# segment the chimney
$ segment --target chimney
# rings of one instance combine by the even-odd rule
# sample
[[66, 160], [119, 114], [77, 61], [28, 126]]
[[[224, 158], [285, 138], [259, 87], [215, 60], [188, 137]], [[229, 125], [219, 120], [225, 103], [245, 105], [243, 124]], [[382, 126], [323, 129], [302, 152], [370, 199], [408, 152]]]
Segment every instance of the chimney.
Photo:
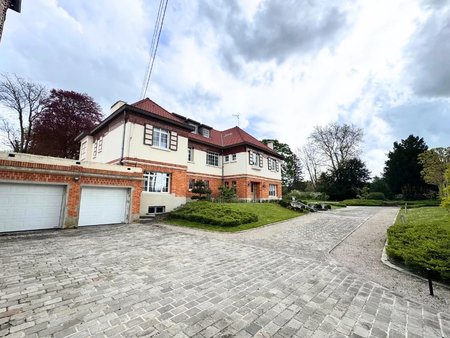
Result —
[[273, 149], [274, 145], [273, 141], [271, 140], [269, 141], [267, 141], [267, 146], [272, 149]]
[[111, 113], [113, 113], [119, 109], [121, 107], [126, 104], [126, 102], [121, 100], [118, 101], [111, 106]]

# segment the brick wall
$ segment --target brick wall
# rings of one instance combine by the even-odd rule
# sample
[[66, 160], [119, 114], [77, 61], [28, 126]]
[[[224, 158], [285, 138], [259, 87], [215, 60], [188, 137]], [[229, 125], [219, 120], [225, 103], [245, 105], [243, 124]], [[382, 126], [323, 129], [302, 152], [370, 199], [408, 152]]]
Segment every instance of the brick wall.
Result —
[[139, 211], [142, 188], [142, 173], [130, 173], [111, 170], [104, 170], [88, 168], [79, 165], [69, 166], [26, 162], [0, 159], [0, 182], [39, 183], [65, 185], [67, 190], [66, 194], [65, 216], [63, 222], [63, 228], [70, 228], [75, 227], [78, 223], [78, 219], [81, 194], [81, 188], [86, 185], [127, 187], [131, 188], [131, 215], [130, 220], [133, 221], [139, 219]]

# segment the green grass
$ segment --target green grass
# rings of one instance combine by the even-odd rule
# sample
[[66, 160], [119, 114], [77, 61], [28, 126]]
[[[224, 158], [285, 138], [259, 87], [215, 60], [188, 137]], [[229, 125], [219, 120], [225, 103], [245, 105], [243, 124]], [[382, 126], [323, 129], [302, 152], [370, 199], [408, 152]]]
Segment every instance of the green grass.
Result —
[[[297, 217], [302, 215], [302, 213], [287, 209], [282, 207], [276, 203], [223, 203], [201, 202], [193, 202], [186, 205], [189, 208], [195, 207], [202, 208], [206, 206], [213, 208], [219, 207], [229, 209], [240, 212], [252, 213], [258, 216], [258, 220], [250, 223], [233, 226], [223, 226], [200, 223], [200, 222], [177, 218], [176, 214], [177, 212], [169, 214], [165, 221], [166, 223], [176, 225], [207, 230], [222, 232], [235, 232], [250, 229], [277, 222]], [[176, 211], [182, 210], [182, 207]]]
[[348, 206], [399, 206], [403, 207], [407, 203], [408, 208], [418, 208], [430, 206], [439, 206], [441, 201], [435, 200], [426, 200], [408, 201], [386, 200], [381, 200], [359, 199], [348, 199], [341, 202]]
[[427, 267], [431, 269], [436, 277], [446, 282], [450, 282], [450, 214], [446, 209], [439, 207], [424, 207], [410, 210], [406, 213], [402, 210], [393, 226], [388, 229], [388, 241], [387, 254], [393, 259], [405, 265], [412, 270], [425, 276]]

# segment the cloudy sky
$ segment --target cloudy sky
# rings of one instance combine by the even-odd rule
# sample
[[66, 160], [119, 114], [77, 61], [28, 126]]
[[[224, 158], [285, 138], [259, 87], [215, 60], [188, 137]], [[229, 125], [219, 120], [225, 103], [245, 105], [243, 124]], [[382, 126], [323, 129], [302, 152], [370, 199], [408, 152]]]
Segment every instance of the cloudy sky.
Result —
[[[314, 126], [336, 121], [354, 124], [363, 128], [365, 133], [362, 157], [374, 175], [380, 173], [393, 142], [412, 134], [422, 136], [430, 147], [450, 145], [450, 0], [283, 0], [169, 0], [161, 39], [147, 95], [167, 109], [193, 118], [222, 130], [238, 124], [233, 114], [240, 114], [240, 126], [259, 138], [276, 138], [295, 149], [303, 145]], [[159, 2], [155, 0], [22, 0], [22, 13], [8, 11], [0, 47], [0, 73], [15, 73], [52, 88], [60, 88], [88, 93], [101, 105], [105, 115], [109, 115], [109, 107], [119, 99], [131, 103], [140, 99]]]

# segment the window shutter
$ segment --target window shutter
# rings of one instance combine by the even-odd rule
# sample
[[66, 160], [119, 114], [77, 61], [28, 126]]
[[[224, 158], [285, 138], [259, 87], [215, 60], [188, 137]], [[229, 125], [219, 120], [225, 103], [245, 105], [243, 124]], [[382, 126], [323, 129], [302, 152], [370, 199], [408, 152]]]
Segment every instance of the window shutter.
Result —
[[261, 154], [259, 154], [258, 158], [259, 156], [259, 167], [262, 168], [263, 168], [263, 155]]
[[270, 158], [269, 157], [267, 161], [268, 163], [268, 170], [272, 170], [272, 159]]
[[169, 149], [175, 151], [177, 151], [178, 137], [176, 132], [170, 132], [170, 144]]
[[249, 155], [249, 164], [252, 165], [253, 165], [253, 163], [252, 152], [250, 151], [248, 151]]
[[152, 146], [153, 144], [153, 126], [148, 124], [145, 125], [144, 136], [144, 144]]
[[279, 161], [277, 160], [275, 160], [276, 171], [278, 172], [279, 170]]

